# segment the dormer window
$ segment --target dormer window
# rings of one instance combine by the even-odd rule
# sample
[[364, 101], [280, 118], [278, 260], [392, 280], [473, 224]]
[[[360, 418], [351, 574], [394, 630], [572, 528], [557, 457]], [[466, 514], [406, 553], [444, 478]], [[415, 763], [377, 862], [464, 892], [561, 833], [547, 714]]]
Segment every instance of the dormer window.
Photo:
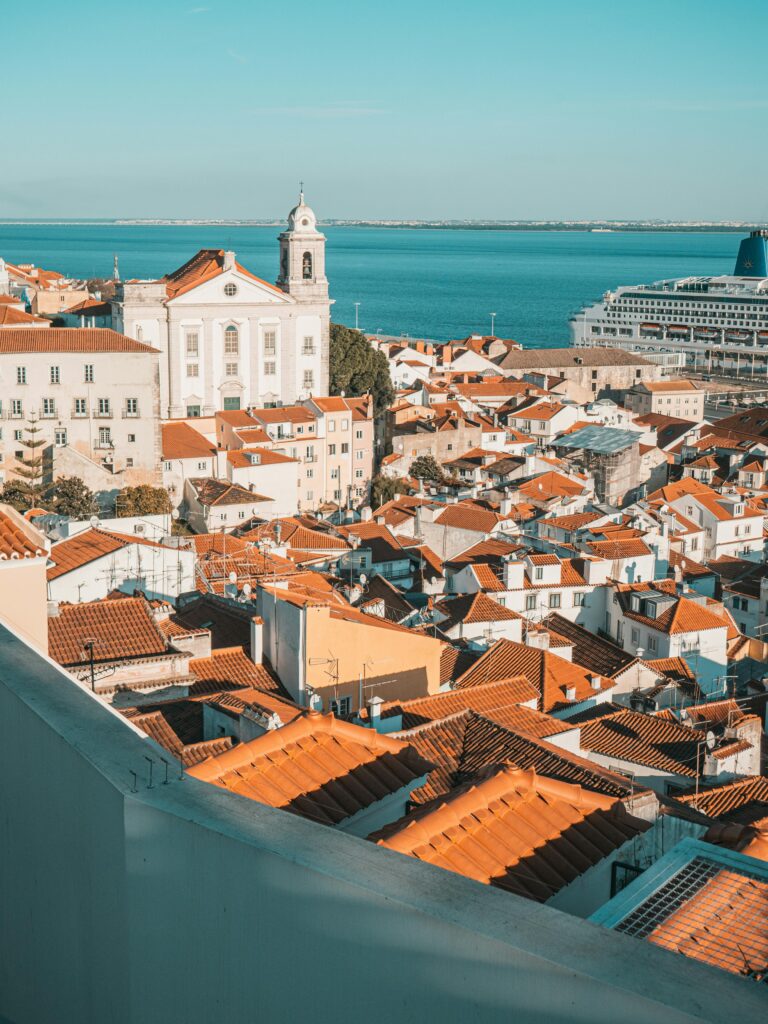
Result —
[[305, 280], [311, 280], [313, 276], [313, 260], [311, 252], [305, 252], [302, 257], [302, 278]]
[[734, 516], [742, 516], [744, 507], [740, 504], [736, 504], [734, 507]]

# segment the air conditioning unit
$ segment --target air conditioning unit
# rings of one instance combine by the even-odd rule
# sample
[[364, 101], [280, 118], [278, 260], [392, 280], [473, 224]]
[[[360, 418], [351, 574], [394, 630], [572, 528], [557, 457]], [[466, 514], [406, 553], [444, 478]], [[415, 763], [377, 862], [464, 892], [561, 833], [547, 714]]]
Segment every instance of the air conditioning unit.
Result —
[[107, 465], [112, 465], [114, 461], [114, 459], [112, 455], [106, 455], [103, 460], [104, 464]]

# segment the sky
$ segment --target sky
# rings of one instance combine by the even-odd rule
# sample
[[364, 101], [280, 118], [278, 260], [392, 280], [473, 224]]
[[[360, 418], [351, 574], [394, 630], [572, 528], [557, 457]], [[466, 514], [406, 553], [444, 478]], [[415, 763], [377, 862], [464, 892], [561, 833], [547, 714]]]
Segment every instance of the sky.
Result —
[[22, 16], [3, 19], [4, 140], [0, 145], [0, 217], [284, 218], [301, 180], [320, 218], [403, 219], [611, 219], [638, 218], [766, 221], [768, 149], [768, 2], [747, 0], [731, 6], [710, 0], [644, 0], [643, 4], [514, 0], [389, 0], [385, 3], [235, 0], [132, 0], [131, 4], [86, 0], [39, 0]]

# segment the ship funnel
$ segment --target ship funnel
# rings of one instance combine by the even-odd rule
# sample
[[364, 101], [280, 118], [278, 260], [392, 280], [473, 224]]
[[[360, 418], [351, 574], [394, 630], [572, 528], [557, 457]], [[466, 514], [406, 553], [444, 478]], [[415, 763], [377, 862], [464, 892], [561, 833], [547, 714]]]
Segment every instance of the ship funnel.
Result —
[[760, 229], [751, 232], [749, 236], [741, 241], [734, 271], [734, 276], [753, 277], [761, 278], [768, 277], [768, 230]]

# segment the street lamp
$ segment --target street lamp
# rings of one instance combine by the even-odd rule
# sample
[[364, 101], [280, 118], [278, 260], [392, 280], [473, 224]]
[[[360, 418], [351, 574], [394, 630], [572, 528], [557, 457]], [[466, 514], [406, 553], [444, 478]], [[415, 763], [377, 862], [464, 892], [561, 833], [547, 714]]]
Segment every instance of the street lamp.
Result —
[[491, 337], [495, 337], [494, 331], [495, 329], [495, 324], [496, 312], [490, 312], [491, 324]]
[[359, 301], [354, 302], [355, 310], [355, 330], [359, 329], [359, 308], [362, 302]]

